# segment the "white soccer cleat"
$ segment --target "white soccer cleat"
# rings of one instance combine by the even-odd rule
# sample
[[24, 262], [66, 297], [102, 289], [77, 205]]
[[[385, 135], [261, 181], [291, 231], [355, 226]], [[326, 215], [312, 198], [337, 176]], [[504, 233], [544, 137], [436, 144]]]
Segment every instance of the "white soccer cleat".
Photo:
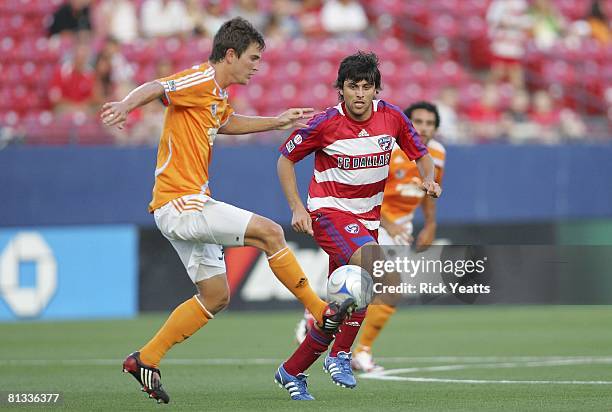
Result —
[[351, 365], [354, 370], [368, 373], [371, 372], [379, 372], [384, 370], [384, 367], [381, 366], [374, 363], [370, 348], [362, 347], [359, 351], [354, 353], [351, 361]]

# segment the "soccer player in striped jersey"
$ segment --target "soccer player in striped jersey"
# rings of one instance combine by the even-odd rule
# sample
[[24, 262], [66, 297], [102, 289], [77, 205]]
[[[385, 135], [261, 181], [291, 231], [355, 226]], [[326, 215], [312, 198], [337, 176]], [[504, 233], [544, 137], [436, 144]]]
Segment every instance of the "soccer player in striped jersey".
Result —
[[316, 295], [291, 250], [287, 246], [281, 226], [270, 220], [234, 206], [213, 199], [210, 195], [208, 167], [211, 160], [212, 148], [217, 134], [241, 134], [306, 126], [302, 122], [311, 117], [312, 108], [289, 109], [275, 118], [236, 115], [228, 102], [227, 86], [246, 83], [256, 73], [265, 44], [263, 37], [250, 23], [239, 17], [223, 24], [215, 36], [209, 61], [173, 75], [146, 83], [132, 91], [122, 101], [105, 103], [100, 116], [106, 125], [122, 127], [131, 111], [159, 98], [167, 107], [158, 152], [153, 195], [149, 208], [159, 229], [176, 250], [198, 292], [175, 309], [155, 336], [138, 351], [128, 356], [123, 363], [123, 371], [132, 374], [148, 394], [159, 402], [168, 403], [169, 397], [161, 385], [158, 365], [169, 349], [192, 335], [215, 317], [229, 303], [229, 292], [222, 246], [254, 246], [266, 252], [272, 272], [315, 316], [322, 331], [334, 332], [345, 318], [350, 303], [328, 305]]
[[[434, 163], [419, 135], [409, 120], [399, 108], [375, 97], [381, 86], [381, 78], [376, 54], [359, 52], [344, 59], [340, 65], [335, 86], [338, 90], [340, 103], [311, 119], [307, 127], [295, 130], [280, 148], [281, 154], [277, 166], [281, 184], [293, 214], [292, 225], [295, 230], [312, 235], [329, 256], [329, 274], [340, 266], [349, 264], [362, 266], [362, 251], [365, 246], [377, 245], [377, 233], [380, 223], [380, 212], [392, 151], [396, 144], [410, 159], [415, 161], [422, 178], [421, 189], [429, 196], [439, 196], [442, 190], [434, 180]], [[278, 368], [275, 378], [277, 382], [288, 390], [293, 400], [309, 400], [314, 398], [307, 392], [305, 370], [335, 341], [323, 365], [335, 384], [351, 388], [357, 385], [351, 369], [351, 348], [366, 313], [363, 309], [344, 321], [335, 337], [312, 328], [294, 354]], [[309, 187], [307, 205], [303, 206], [296, 184], [294, 164], [314, 151], [315, 155], [314, 174]]]
[[[407, 157], [404, 152], [395, 148], [391, 155], [389, 175], [385, 188], [381, 212], [381, 226], [379, 230], [379, 245], [409, 245], [414, 242], [412, 237], [414, 212], [419, 205], [423, 210], [424, 224], [415, 241], [416, 251], [422, 251], [429, 247], [435, 238], [436, 228], [436, 199], [425, 195], [420, 187], [422, 181], [416, 164]], [[429, 102], [421, 101], [411, 105], [403, 112], [411, 121], [431, 155], [435, 166], [435, 182], [441, 185], [446, 157], [445, 149], [441, 143], [433, 138], [440, 124], [440, 117], [436, 106]], [[369, 372], [384, 369], [373, 362], [371, 347], [396, 308], [389, 298], [382, 302], [375, 301], [369, 307], [357, 347], [352, 360], [353, 369]]]

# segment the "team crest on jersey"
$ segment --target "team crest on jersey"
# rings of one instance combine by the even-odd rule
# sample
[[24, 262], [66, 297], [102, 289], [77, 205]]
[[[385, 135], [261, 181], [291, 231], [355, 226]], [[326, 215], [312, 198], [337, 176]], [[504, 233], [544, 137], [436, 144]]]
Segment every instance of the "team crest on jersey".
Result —
[[293, 140], [295, 144], [296, 145], [300, 144], [302, 141], [303, 140], [301, 135], [300, 134], [296, 134]]
[[383, 136], [378, 139], [378, 144], [381, 149], [381, 150], [386, 151], [390, 150], [392, 141], [390, 136]]
[[217, 104], [212, 104], [211, 107], [211, 112], [213, 116], [217, 116]]
[[293, 141], [294, 140], [290, 140], [285, 144], [288, 153], [290, 153], [295, 149], [295, 145]]
[[176, 91], [176, 84], [174, 80], [171, 80], [167, 81], [167, 86], [170, 92], [171, 91]]
[[358, 224], [353, 223], [346, 226], [345, 227], [345, 231], [351, 234], [356, 234], [358, 233], [360, 229]]

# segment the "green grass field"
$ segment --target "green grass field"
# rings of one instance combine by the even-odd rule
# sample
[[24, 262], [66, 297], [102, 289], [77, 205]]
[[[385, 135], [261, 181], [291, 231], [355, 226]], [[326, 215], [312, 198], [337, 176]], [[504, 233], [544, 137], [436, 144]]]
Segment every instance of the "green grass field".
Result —
[[[276, 366], [294, 349], [293, 328], [300, 313], [251, 313], [229, 312], [219, 316], [196, 335], [173, 349], [161, 367], [164, 385], [172, 398], [169, 405], [157, 405], [140, 392], [136, 380], [120, 372], [123, 357], [146, 341], [164, 320], [164, 316], [144, 316], [136, 320], [45, 323], [0, 324], [0, 391], [62, 391], [65, 404], [47, 409], [94, 410], [149, 410], [153, 408], [207, 411], [262, 410], [475, 411], [603, 411], [612, 409], [612, 307], [482, 307], [423, 307], [399, 310], [383, 333], [375, 350], [381, 364], [388, 369], [387, 380], [361, 378], [355, 391], [332, 385], [319, 360], [310, 370], [309, 387], [317, 402], [290, 401], [287, 393], [272, 383]], [[29, 409], [22, 405], [14, 410]]]

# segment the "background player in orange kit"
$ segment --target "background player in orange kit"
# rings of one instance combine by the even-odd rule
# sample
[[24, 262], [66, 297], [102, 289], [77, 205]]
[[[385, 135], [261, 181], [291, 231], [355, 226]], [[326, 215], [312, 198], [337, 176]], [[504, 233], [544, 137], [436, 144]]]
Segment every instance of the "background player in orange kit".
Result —
[[257, 71], [265, 43], [262, 35], [245, 19], [235, 18], [223, 24], [215, 36], [209, 61], [171, 76], [145, 83], [131, 92], [122, 101], [105, 103], [101, 116], [106, 125], [122, 127], [129, 113], [138, 107], [160, 98], [167, 107], [158, 152], [153, 198], [148, 209], [154, 215], [156, 224], [178, 253], [198, 293], [177, 307], [156, 335], [142, 348], [125, 359], [123, 369], [134, 376], [150, 397], [167, 404], [170, 398], [161, 385], [158, 364], [172, 346], [186, 339], [202, 327], [229, 303], [229, 292], [222, 246], [254, 246], [266, 252], [270, 267], [276, 276], [305, 306], [316, 317], [321, 329], [329, 333], [334, 332], [344, 319], [348, 305], [327, 304], [316, 295], [291, 250], [287, 247], [281, 227], [270, 220], [234, 206], [210, 198], [208, 171], [216, 133], [243, 134], [278, 129], [305, 127], [301, 122], [311, 117], [312, 109], [289, 109], [275, 118], [236, 115], [228, 102], [227, 87], [233, 84], [246, 84]]
[[[381, 225], [378, 236], [380, 245], [409, 245], [413, 243], [413, 222], [414, 212], [420, 204], [424, 217], [424, 226], [417, 236], [415, 244], [417, 250], [421, 251], [429, 247], [435, 238], [436, 230], [436, 199], [426, 195], [421, 188], [421, 178], [415, 162], [410, 160], [402, 151], [397, 149], [392, 152], [389, 175], [385, 188], [381, 212]], [[435, 181], [441, 185], [446, 154], [443, 145], [433, 138], [440, 124], [440, 117], [436, 106], [428, 102], [421, 101], [413, 104], [404, 111], [421, 137], [433, 159], [435, 167]], [[369, 305], [357, 348], [354, 352], [352, 363], [354, 369], [368, 372], [383, 369], [374, 363], [371, 349], [380, 332], [396, 309], [388, 301]]]

